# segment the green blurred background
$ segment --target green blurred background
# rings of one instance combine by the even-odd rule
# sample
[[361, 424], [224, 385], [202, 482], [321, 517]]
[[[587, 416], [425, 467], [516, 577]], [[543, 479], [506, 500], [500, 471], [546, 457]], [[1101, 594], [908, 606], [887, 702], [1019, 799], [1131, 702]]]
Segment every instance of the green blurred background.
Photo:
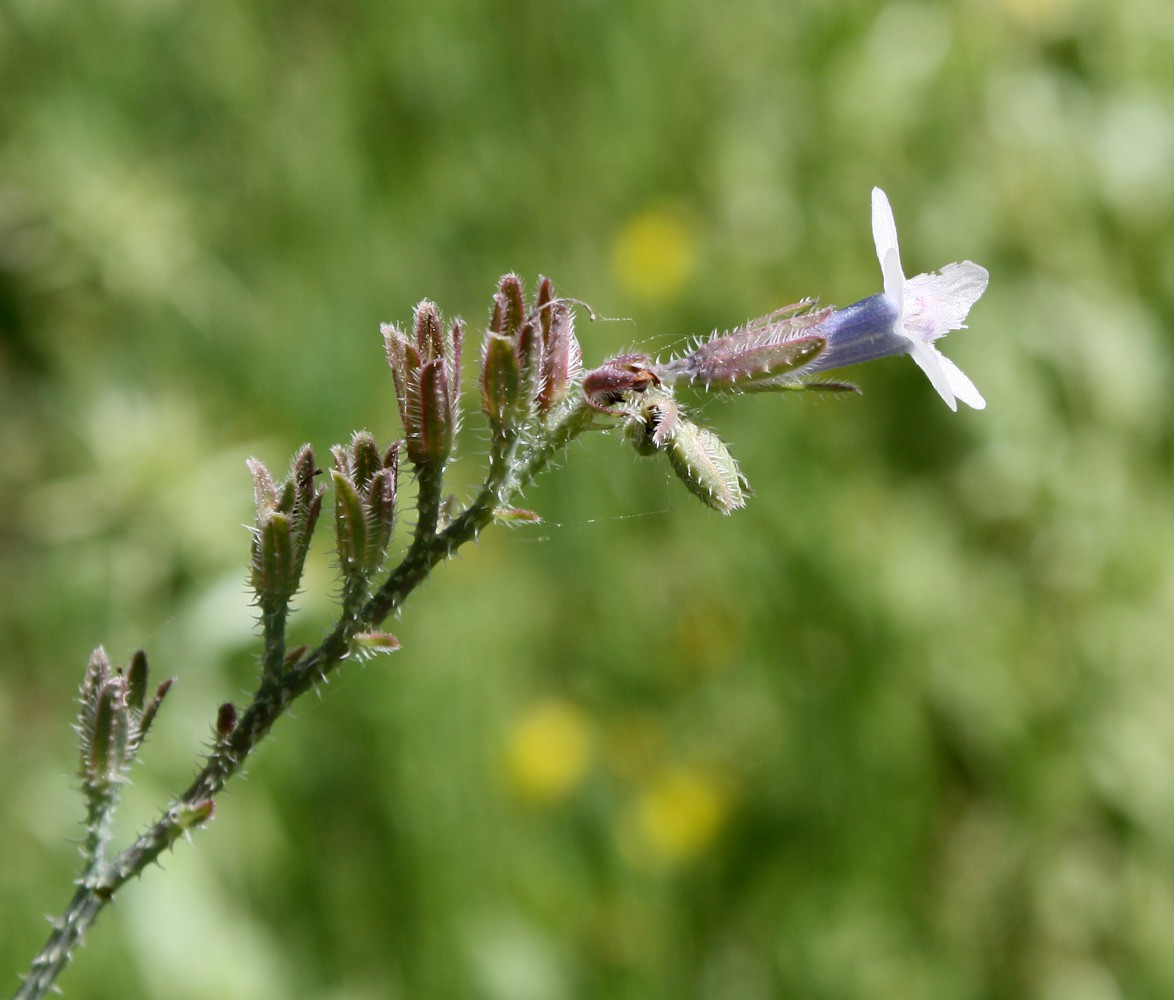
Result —
[[[73, 783], [72, 697], [94, 644], [122, 663], [139, 645], [175, 684], [121, 817], [125, 839], [187, 782], [221, 700], [246, 698], [255, 678], [256, 634], [244, 584], [252, 454], [280, 469], [303, 440], [323, 449], [365, 426], [386, 441], [398, 431], [377, 323], [404, 319], [424, 295], [480, 326], [499, 274], [545, 274], [616, 322], [578, 322], [588, 363], [635, 344], [658, 350], [812, 294], [843, 305], [881, 289], [869, 228], [869, 187], [879, 183], [893, 200], [908, 274], [970, 257], [991, 269], [991, 289], [944, 347], [988, 397], [989, 409], [952, 414], [905, 358], [853, 372], [866, 394], [844, 400], [763, 397], [705, 404], [702, 416], [730, 442], [758, 493], [747, 510], [723, 520], [610, 435], [581, 442], [525, 499], [548, 520], [538, 529], [492, 531], [410, 600], [396, 657], [347, 670], [278, 729], [220, 802], [216, 822], [120, 896], [60, 983], [70, 998], [700, 998], [1125, 998], [1174, 996], [1174, 379], [1174, 29], [1168, 0], [677, 2], [184, 3], [179, 0], [3, 0], [0, 19], [0, 966], [12, 987], [70, 893], [82, 807]], [[326, 628], [336, 584], [325, 544], [313, 555], [296, 631], [311, 642]], [[483, 435], [471, 417], [455, 485], [470, 488]]]

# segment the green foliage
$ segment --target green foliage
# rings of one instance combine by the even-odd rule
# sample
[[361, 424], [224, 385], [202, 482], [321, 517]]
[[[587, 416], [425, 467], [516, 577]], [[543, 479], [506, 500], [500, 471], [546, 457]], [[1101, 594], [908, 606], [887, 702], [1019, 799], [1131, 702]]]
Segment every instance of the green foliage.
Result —
[[[103, 997], [804, 997], [1168, 996], [1174, 989], [1174, 830], [1172, 383], [1171, 57], [1164, 0], [934, 5], [907, 3], [466, 5], [73, 5], [15, 0], [0, 15], [0, 509], [0, 745], [1, 969], [23, 969], [76, 871], [65, 838], [80, 828], [69, 705], [90, 649], [102, 642], [116, 663], [145, 646], [157, 673], [178, 678], [125, 792], [118, 833], [129, 835], [186, 782], [219, 705], [254, 685], [258, 644], [247, 593], [250, 453], [277, 469], [301, 440], [323, 450], [361, 425], [385, 442], [398, 426], [378, 330], [427, 295], [479, 334], [497, 275], [543, 273], [614, 321], [577, 324], [588, 366], [625, 347], [657, 352], [811, 294], [841, 305], [880, 290], [868, 229], [868, 189], [880, 183], [895, 204], [908, 274], [968, 256], [991, 269], [991, 288], [947, 349], [988, 398], [987, 411], [952, 414], [903, 358], [853, 372], [863, 398], [762, 397], [703, 408], [757, 490], [745, 510], [721, 519], [684, 494], [662, 463], [633, 461], [616, 436], [587, 439], [524, 498], [546, 523], [493, 530], [411, 601], [395, 630], [402, 652], [342, 670], [324, 698], [283, 723], [207, 829], [123, 895], [61, 984], [70, 998]], [[307, 555], [295, 629], [308, 645], [321, 639], [337, 574], [324, 544]], [[469, 419], [452, 474], [474, 486], [485, 425]]]

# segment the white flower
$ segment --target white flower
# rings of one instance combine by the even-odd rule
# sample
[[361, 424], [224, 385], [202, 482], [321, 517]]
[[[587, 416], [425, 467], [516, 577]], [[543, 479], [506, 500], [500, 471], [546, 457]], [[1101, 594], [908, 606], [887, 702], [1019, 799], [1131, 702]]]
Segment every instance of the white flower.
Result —
[[947, 404], [956, 411], [958, 398], [977, 410], [987, 404], [970, 379], [935, 347], [935, 341], [950, 331], [964, 328], [968, 312], [988, 286], [989, 274], [985, 268], [970, 261], [949, 264], [938, 273], [922, 274], [907, 280], [901, 267], [895, 223], [889, 202], [883, 190], [874, 187], [872, 194], [872, 225], [875, 245], [883, 276], [885, 297], [898, 313], [894, 330], [909, 341], [909, 352]]

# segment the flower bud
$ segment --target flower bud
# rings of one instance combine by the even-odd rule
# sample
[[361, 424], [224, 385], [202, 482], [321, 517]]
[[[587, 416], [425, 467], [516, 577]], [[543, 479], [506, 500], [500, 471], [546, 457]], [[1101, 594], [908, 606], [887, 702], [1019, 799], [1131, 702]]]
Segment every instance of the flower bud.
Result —
[[664, 448], [676, 430], [679, 417], [679, 406], [668, 392], [657, 389], [649, 389], [642, 398], [638, 407], [630, 413], [623, 430], [624, 437], [633, 445], [639, 454], [649, 456]]
[[214, 815], [215, 807], [214, 800], [206, 799], [196, 803], [181, 803], [173, 809], [172, 815], [179, 828], [184, 831], [188, 831], [205, 823]]
[[337, 549], [344, 578], [356, 582], [365, 581], [381, 566], [394, 529], [398, 472], [399, 442], [394, 443], [382, 456], [370, 433], [360, 432], [354, 435], [350, 447], [337, 446], [332, 450], [336, 467], [331, 473], [335, 489], [335, 521]]
[[494, 433], [503, 435], [512, 433], [525, 418], [528, 407], [522, 391], [521, 365], [512, 338], [491, 331], [486, 336], [483, 349], [481, 384], [483, 409]]
[[127, 671], [128, 691], [127, 698], [128, 704], [133, 711], [141, 713], [144, 706], [148, 676], [148, 666], [145, 651], [139, 650], [133, 654]]
[[159, 709], [164, 699], [174, 682], [174, 678], [168, 678], [157, 687], [154, 695], [150, 702], [146, 703], [137, 722], [136, 748], [142, 742], [150, 728]]
[[127, 679], [120, 674], [106, 677], [95, 693], [89, 719], [88, 732], [83, 732], [81, 776], [88, 786], [99, 786], [120, 780], [132, 756], [130, 712], [127, 703]]
[[490, 325], [490, 331], [511, 338], [516, 338], [526, 317], [526, 311], [522, 283], [516, 274], [510, 273], [499, 279], [498, 290], [494, 298], [494, 308]]
[[537, 512], [526, 509], [511, 507], [499, 507], [493, 510], [493, 518], [495, 522], [511, 526], [534, 524], [542, 523], [542, 518]]
[[419, 372], [419, 401], [420, 411], [416, 436], [407, 439], [408, 456], [418, 465], [442, 465], [451, 452], [454, 434], [454, 413], [443, 360], [438, 358], [423, 365]]
[[227, 740], [235, 728], [238, 716], [235, 706], [230, 702], [225, 702], [219, 707], [215, 724], [215, 734], [219, 741]]
[[[538, 410], [543, 413], [547, 413], [566, 397], [569, 385], [579, 376], [581, 368], [581, 348], [574, 333], [574, 322], [573, 313], [568, 305], [560, 300], [553, 300], [548, 307], [538, 304], [539, 314], [542, 319], [543, 341], [542, 368], [537, 400]], [[544, 282], [544, 287], [549, 287], [549, 282]]]
[[407, 454], [415, 465], [442, 465], [449, 457], [459, 418], [460, 367], [463, 327], [457, 320], [446, 335], [440, 315], [434, 304], [426, 300], [416, 306], [412, 338], [390, 323], [381, 327], [396, 390], [397, 405], [405, 434]]
[[353, 651], [361, 656], [370, 656], [395, 652], [401, 648], [398, 639], [392, 634], [379, 631], [357, 633], [352, 637], [351, 642]]
[[728, 448], [714, 432], [682, 417], [678, 419], [675, 430], [668, 440], [665, 450], [674, 471], [691, 492], [714, 510], [726, 515], [745, 506], [749, 488]]
[[307, 444], [295, 456], [288, 478], [278, 487], [262, 463], [254, 459], [248, 461], [254, 484], [257, 512], [253, 533], [250, 580], [264, 614], [283, 613], [299, 584], [311, 537], [320, 512], [324, 488], [315, 487], [314, 479], [318, 471], [312, 450]]

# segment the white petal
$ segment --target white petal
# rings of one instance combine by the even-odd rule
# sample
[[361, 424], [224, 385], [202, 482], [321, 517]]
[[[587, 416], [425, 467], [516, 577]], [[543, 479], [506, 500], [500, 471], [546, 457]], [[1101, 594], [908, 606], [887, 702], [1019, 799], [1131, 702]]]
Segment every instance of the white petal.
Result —
[[885, 296], [896, 310], [897, 316], [895, 326], [898, 331], [903, 333], [902, 326], [902, 319], [906, 306], [905, 279], [901, 269], [898, 251], [892, 248], [886, 255], [882, 265], [883, 284]]
[[884, 276], [885, 294], [897, 303], [901, 302], [901, 290], [904, 280], [900, 262], [898, 240], [894, 217], [886, 195], [880, 188], [874, 187], [872, 191], [872, 227], [877, 256]]
[[914, 360], [927, 376], [935, 389], [953, 411], [958, 409], [950, 378], [943, 362], [949, 364], [948, 360], [929, 343], [914, 344], [910, 352]]
[[980, 410], [986, 408], [986, 402], [973, 383], [950, 359], [939, 353], [938, 357], [941, 365], [946, 374], [952, 392], [965, 403], [975, 409]]
[[909, 279], [905, 284], [906, 313], [923, 338], [936, 339], [949, 331], [963, 328], [969, 310], [986, 289], [990, 274], [983, 267], [969, 261], [947, 265], [940, 273], [921, 274]]

